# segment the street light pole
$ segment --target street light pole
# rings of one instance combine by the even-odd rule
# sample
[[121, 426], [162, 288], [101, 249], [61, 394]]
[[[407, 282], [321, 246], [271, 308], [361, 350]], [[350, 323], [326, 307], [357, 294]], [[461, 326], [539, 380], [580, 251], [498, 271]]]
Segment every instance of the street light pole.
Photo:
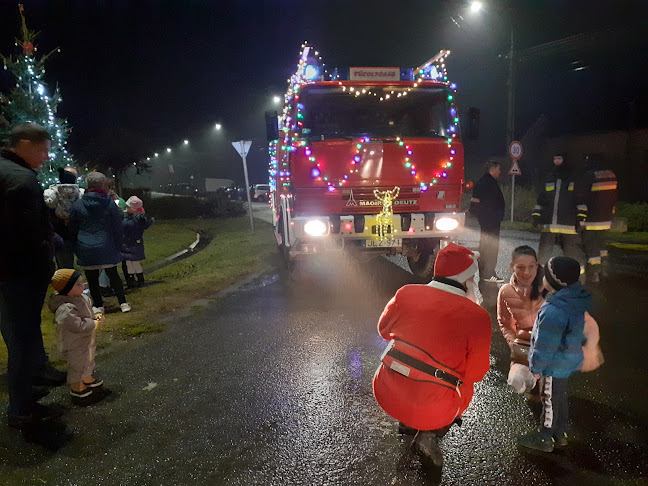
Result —
[[507, 110], [506, 133], [506, 149], [507, 153], [511, 142], [515, 139], [515, 87], [516, 83], [515, 60], [515, 43], [513, 23], [509, 11], [510, 31], [510, 45], [507, 87], [508, 91], [507, 98]]

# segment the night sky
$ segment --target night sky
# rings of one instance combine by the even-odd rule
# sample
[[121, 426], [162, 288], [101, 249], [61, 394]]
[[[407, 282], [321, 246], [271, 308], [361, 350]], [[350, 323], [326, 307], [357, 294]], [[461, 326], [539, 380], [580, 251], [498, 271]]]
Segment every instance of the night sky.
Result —
[[[415, 67], [445, 47], [453, 51], [448, 67], [450, 79], [458, 84], [460, 109], [481, 108], [480, 140], [467, 143], [467, 165], [473, 165], [505, 150], [506, 62], [502, 57], [509, 49], [509, 18], [513, 25], [520, 50], [583, 33], [607, 32], [576, 48], [560, 45], [520, 64], [515, 135], [520, 136], [542, 112], [551, 118], [552, 134], [648, 124], [636, 108], [646, 102], [648, 72], [645, 21], [648, 16], [648, 2], [639, 0], [483, 2], [488, 10], [476, 18], [469, 15], [466, 2], [423, 0], [234, 1], [216, 0], [133, 1], [117, 0], [24, 0], [28, 26], [40, 32], [37, 42], [41, 54], [60, 45], [62, 52], [49, 59], [45, 81], [50, 88], [58, 84], [64, 99], [58, 110], [74, 128], [67, 147], [83, 163], [126, 155], [138, 161], [168, 146], [176, 149], [186, 137], [192, 146], [178, 162], [177, 181], [189, 175], [242, 179], [241, 161], [228, 142], [251, 137], [254, 146], [249, 159], [251, 183], [268, 180], [263, 111], [272, 108], [272, 95], [283, 95], [288, 77], [294, 72], [301, 43], [305, 40], [316, 46], [328, 67], [369, 66]], [[0, 0], [0, 53], [16, 54], [13, 42], [20, 29], [17, 1]], [[13, 85], [7, 71], [0, 71], [0, 90], [7, 91]], [[223, 124], [222, 133], [213, 130], [216, 122]]]

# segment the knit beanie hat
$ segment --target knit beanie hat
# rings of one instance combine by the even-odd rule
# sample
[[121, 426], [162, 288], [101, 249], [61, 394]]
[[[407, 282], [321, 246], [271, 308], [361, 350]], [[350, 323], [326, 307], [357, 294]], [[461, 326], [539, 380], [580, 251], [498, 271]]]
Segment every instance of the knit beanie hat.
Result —
[[580, 273], [580, 263], [571, 257], [559, 256], [557, 257], [552, 257], [548, 262], [546, 266], [545, 277], [548, 283], [557, 291], [579, 281]]
[[63, 168], [59, 168], [59, 180], [61, 184], [75, 184], [77, 179], [74, 173]]
[[465, 247], [452, 243], [450, 243], [438, 253], [435, 264], [434, 271], [435, 277], [442, 277], [449, 278], [458, 282], [462, 283], [474, 276], [478, 269], [477, 260], [477, 255]]
[[78, 279], [81, 275], [81, 273], [72, 269], [58, 269], [54, 274], [51, 280], [52, 287], [62, 295], [66, 295], [72, 288], [76, 283]]
[[129, 213], [144, 212], [143, 203], [141, 199], [140, 199], [136, 196], [131, 196], [126, 202], [127, 210]]

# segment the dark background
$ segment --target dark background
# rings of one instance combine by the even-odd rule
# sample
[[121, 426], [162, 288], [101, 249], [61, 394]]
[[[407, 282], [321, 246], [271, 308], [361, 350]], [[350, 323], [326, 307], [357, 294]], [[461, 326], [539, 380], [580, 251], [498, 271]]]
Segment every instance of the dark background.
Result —
[[[319, 50], [328, 67], [360, 65], [414, 67], [446, 47], [453, 51], [448, 64], [449, 78], [458, 85], [461, 112], [472, 106], [481, 108], [480, 139], [466, 142], [468, 172], [492, 155], [504, 155], [505, 145], [507, 55], [512, 24], [522, 59], [518, 70], [516, 137], [521, 137], [541, 114], [549, 120], [549, 135], [647, 126], [648, 60], [646, 25], [648, 2], [639, 0], [483, 2], [487, 10], [475, 17], [467, 12], [467, 2], [422, 0], [235, 1], [193, 0], [158, 1], [94, 0], [24, 0], [25, 12], [29, 28], [40, 32], [37, 43], [41, 55], [60, 45], [62, 51], [49, 59], [45, 81], [51, 89], [58, 84], [64, 99], [58, 110], [73, 128], [68, 147], [82, 164], [143, 160], [157, 150], [162, 157], [154, 159], [168, 178], [167, 163], [174, 163], [176, 181], [207, 176], [243, 180], [240, 159], [228, 142], [242, 138], [254, 140], [249, 162], [251, 183], [267, 181], [264, 110], [273, 108], [272, 97], [285, 92], [287, 78], [294, 72], [301, 43], [306, 40]], [[20, 29], [17, 1], [0, 0], [0, 52], [6, 55], [18, 53], [13, 43]], [[0, 89], [6, 91], [13, 85], [7, 71], [0, 70]], [[571, 39], [535, 49], [530, 48], [566, 38]], [[213, 129], [216, 122], [224, 126], [219, 133]], [[179, 146], [185, 138], [191, 141], [187, 147]], [[589, 33], [581, 39], [572, 36]]]

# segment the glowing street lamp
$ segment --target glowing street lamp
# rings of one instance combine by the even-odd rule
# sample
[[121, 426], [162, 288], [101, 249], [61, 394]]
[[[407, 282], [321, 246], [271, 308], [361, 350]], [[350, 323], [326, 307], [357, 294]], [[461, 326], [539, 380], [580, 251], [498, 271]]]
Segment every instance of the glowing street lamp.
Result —
[[279, 104], [281, 100], [282, 99], [278, 96], [274, 96], [273, 99], [274, 104]]
[[215, 125], [215, 129], [217, 130], [221, 130], [222, 126], [222, 125], [218, 123], [216, 124]]
[[158, 157], [160, 155], [157, 153], [158, 152], [154, 153], [154, 157]]
[[482, 2], [478, 1], [472, 1], [470, 5], [470, 11], [471, 13], [476, 14], [480, 12], [483, 8], [483, 6]]
[[169, 153], [172, 151], [171, 148], [167, 148], [166, 151]]
[[189, 143], [189, 141], [185, 139], [183, 143], [185, 144], [183, 145], [188, 145]]

